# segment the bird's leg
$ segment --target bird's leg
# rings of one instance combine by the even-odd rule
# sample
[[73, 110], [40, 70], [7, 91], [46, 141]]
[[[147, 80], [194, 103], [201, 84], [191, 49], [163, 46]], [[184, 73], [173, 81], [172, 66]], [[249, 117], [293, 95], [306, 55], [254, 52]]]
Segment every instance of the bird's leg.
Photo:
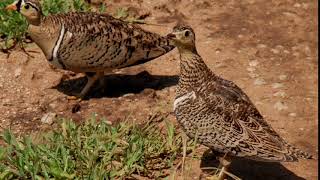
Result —
[[183, 150], [182, 165], [182, 174], [184, 174], [184, 170], [185, 166], [183, 165], [185, 165], [185, 161], [187, 150], [187, 140], [188, 138], [186, 134], [184, 133], [182, 133], [182, 136]]
[[104, 77], [105, 73], [103, 72], [98, 72], [100, 73], [99, 80], [99, 86], [101, 90], [100, 90], [102, 94], [104, 94], [106, 89], [106, 83]]
[[103, 72], [97, 72], [93, 73], [86, 73], [88, 80], [85, 86], [82, 90], [79, 96], [80, 98], [84, 98], [87, 94], [91, 88], [98, 79], [100, 80], [99, 82], [101, 83], [102, 81], [101, 80], [104, 74]]
[[77, 94], [75, 98], [75, 96], [68, 97], [68, 99], [83, 99], [87, 94], [96, 81], [102, 76], [103, 76], [103, 72], [86, 72], [86, 76], [88, 80], [85, 86], [80, 93], [81, 94]]
[[218, 180], [224, 180], [225, 176], [225, 172], [226, 172], [228, 167], [230, 166], [231, 162], [231, 160], [229, 156], [227, 156], [227, 152], [224, 156], [219, 158], [220, 163], [219, 167], [222, 167], [219, 174], [218, 175]]

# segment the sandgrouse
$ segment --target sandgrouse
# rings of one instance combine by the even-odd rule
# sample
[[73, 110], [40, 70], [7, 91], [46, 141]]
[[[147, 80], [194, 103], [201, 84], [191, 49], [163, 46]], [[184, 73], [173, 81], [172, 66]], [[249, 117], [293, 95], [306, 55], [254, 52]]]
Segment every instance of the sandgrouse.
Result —
[[193, 138], [197, 137], [197, 141], [215, 151], [225, 155], [220, 162], [223, 166], [222, 171], [219, 176], [220, 180], [224, 176], [223, 172], [231, 162], [230, 158], [235, 156], [260, 161], [276, 162], [285, 161], [297, 161], [298, 158], [312, 158], [309, 154], [301, 151], [288, 143], [276, 133], [270, 125], [265, 120], [247, 96], [237, 85], [230, 81], [222, 79], [213, 73], [204, 62], [201, 57], [197, 52], [195, 44], [195, 34], [192, 28], [186, 25], [177, 25], [168, 36], [173, 42], [178, 49], [180, 54], [180, 77], [176, 92], [176, 97], [174, 103], [174, 112], [178, 122], [189, 137]]
[[170, 45], [168, 39], [157, 34], [146, 31], [139, 27], [120, 20], [116, 19], [109, 15], [93, 13], [75, 12], [53, 15], [45, 17], [42, 13], [40, 2], [36, 0], [18, 0], [5, 8], [11, 10], [16, 10], [24, 16], [29, 24], [28, 28], [28, 32], [33, 40], [42, 50], [50, 64], [57, 68], [68, 70], [75, 72], [83, 72], [87, 74], [88, 82], [82, 90], [79, 97], [83, 98], [87, 93], [95, 82], [107, 72], [117, 68], [122, 68], [143, 63], [165, 54], [175, 47]]

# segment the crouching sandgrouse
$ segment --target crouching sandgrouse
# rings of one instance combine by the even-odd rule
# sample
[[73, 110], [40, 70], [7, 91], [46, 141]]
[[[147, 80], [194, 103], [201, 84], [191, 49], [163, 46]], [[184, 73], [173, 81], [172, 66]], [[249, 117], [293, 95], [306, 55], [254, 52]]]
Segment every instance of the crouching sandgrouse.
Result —
[[248, 158], [253, 160], [273, 162], [288, 161], [295, 161], [299, 158], [312, 158], [309, 154], [301, 151], [289, 144], [276, 133], [272, 128], [264, 119], [245, 93], [236, 85], [232, 82], [223, 79], [214, 74], [208, 67], [197, 52], [195, 44], [195, 35], [193, 29], [186, 25], [177, 25], [168, 36], [173, 42], [178, 49], [180, 54], [180, 78], [176, 92], [176, 97], [174, 103], [174, 112], [179, 123], [190, 138], [197, 137], [197, 141], [210, 148], [225, 155], [224, 159], [220, 159], [223, 167], [219, 178], [223, 178], [223, 171], [232, 161], [225, 161], [234, 156]]
[[82, 90], [79, 96], [84, 97], [95, 82], [107, 72], [117, 68], [121, 68], [146, 62], [167, 53], [175, 47], [170, 45], [168, 39], [157, 34], [146, 31], [137, 26], [125, 22], [114, 18], [112, 16], [99, 14], [95, 13], [73, 12], [62, 14], [53, 15], [46, 17], [42, 14], [40, 3], [36, 0], [17, 0], [12, 4], [7, 6], [7, 10], [15, 10], [21, 13], [27, 20], [29, 24], [28, 32], [33, 40], [42, 50], [50, 64], [57, 68], [68, 70], [75, 72], [83, 72], [87, 74], [88, 82]]

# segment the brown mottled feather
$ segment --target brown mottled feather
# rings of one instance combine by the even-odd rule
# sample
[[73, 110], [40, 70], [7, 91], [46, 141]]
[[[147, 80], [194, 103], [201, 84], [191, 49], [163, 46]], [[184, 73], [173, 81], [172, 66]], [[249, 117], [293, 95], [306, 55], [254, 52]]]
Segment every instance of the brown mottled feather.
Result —
[[35, 0], [17, 0], [6, 8], [19, 11], [27, 20], [29, 24], [28, 31], [31, 37], [42, 50], [50, 64], [54, 67], [89, 74], [95, 73], [91, 76], [87, 76], [89, 81], [78, 96], [82, 98], [84, 97], [96, 81], [104, 75], [104, 72], [109, 72], [116, 69], [141, 64], [163, 55], [172, 50], [174, 46], [170, 44], [168, 39], [155, 33], [149, 32], [139, 27], [117, 19], [105, 14], [77, 12], [73, 12], [61, 14], [51, 15], [47, 17], [43, 16], [39, 1]]
[[[58, 57], [63, 62], [67, 69], [75, 71], [85, 72], [89, 71], [90, 72], [125, 67], [141, 61], [151, 60], [168, 52], [174, 48], [174, 46], [170, 45], [167, 39], [157, 34], [146, 31], [137, 26], [132, 25], [107, 15], [103, 15], [95, 13], [67, 13], [47, 17], [42, 20], [40, 28], [30, 27], [36, 29], [35, 33], [42, 32], [54, 38], [54, 43], [63, 23], [66, 31], [70, 36], [65, 35], [58, 51]], [[47, 56], [49, 60], [51, 55], [48, 50]], [[32, 28], [30, 32], [34, 32]]]
[[[222, 79], [213, 73], [206, 65], [202, 59], [197, 53], [195, 45], [195, 36], [192, 29], [186, 26], [179, 26], [174, 29], [174, 35], [173, 40], [179, 49], [181, 62], [180, 69], [180, 78], [174, 104], [174, 111], [177, 119], [189, 137], [193, 138], [197, 137], [199, 142], [213, 149], [222, 153], [226, 153], [230, 156], [238, 156], [260, 161], [269, 161], [273, 162], [282, 161], [295, 161], [299, 158], [310, 158], [310, 155], [299, 150], [290, 145], [275, 132], [271, 126], [267, 123], [248, 97], [237, 85], [230, 81]], [[186, 36], [186, 31], [190, 31], [191, 35]]]

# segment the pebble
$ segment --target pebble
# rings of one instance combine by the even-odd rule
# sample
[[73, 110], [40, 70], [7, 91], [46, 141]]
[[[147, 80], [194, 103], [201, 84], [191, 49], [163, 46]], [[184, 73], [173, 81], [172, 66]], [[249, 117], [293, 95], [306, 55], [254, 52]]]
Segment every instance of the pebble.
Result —
[[254, 67], [258, 65], [260, 63], [256, 60], [251, 61], [249, 62], [249, 66]]
[[281, 52], [277, 49], [271, 49], [271, 52], [275, 54], [279, 54]]
[[295, 2], [294, 7], [299, 8], [301, 7], [301, 4], [297, 3], [296, 4]]
[[309, 46], [305, 46], [304, 50], [307, 56], [311, 56], [312, 53], [310, 47]]
[[298, 116], [297, 115], [296, 113], [289, 113], [289, 116], [294, 117]]
[[281, 83], [273, 83], [272, 85], [272, 89], [273, 87], [275, 89], [284, 87], [285, 86]]
[[310, 4], [304, 3], [302, 3], [302, 5], [305, 10], [308, 9], [309, 5]]
[[279, 75], [279, 79], [282, 80], [282, 81], [287, 79], [287, 75]]
[[262, 85], [266, 84], [266, 81], [265, 80], [261, 78], [258, 78], [254, 81], [254, 85]]
[[249, 72], [249, 76], [252, 78], [256, 78], [260, 76], [259, 75], [255, 73], [251, 72], [250, 74]]
[[252, 72], [256, 70], [254, 67], [249, 67], [248, 66], [247, 71]]
[[283, 103], [284, 102], [279, 101], [274, 104], [274, 108], [278, 110], [279, 111], [285, 110], [288, 109], [288, 106]]
[[41, 122], [45, 124], [49, 124], [49, 125], [53, 124], [54, 120], [57, 116], [57, 114], [55, 113], [50, 112], [48, 113], [47, 113], [44, 115], [43, 116], [41, 119]]
[[290, 54], [290, 51], [286, 50], [282, 51], [286, 54]]
[[259, 44], [258, 43], [257, 48], [262, 49], [268, 47], [264, 44]]
[[17, 68], [14, 72], [14, 77], [17, 78], [21, 75], [22, 69], [21, 68]]
[[274, 92], [273, 96], [278, 97], [282, 97], [282, 98], [286, 97], [286, 93], [284, 91], [280, 91], [275, 93]]

